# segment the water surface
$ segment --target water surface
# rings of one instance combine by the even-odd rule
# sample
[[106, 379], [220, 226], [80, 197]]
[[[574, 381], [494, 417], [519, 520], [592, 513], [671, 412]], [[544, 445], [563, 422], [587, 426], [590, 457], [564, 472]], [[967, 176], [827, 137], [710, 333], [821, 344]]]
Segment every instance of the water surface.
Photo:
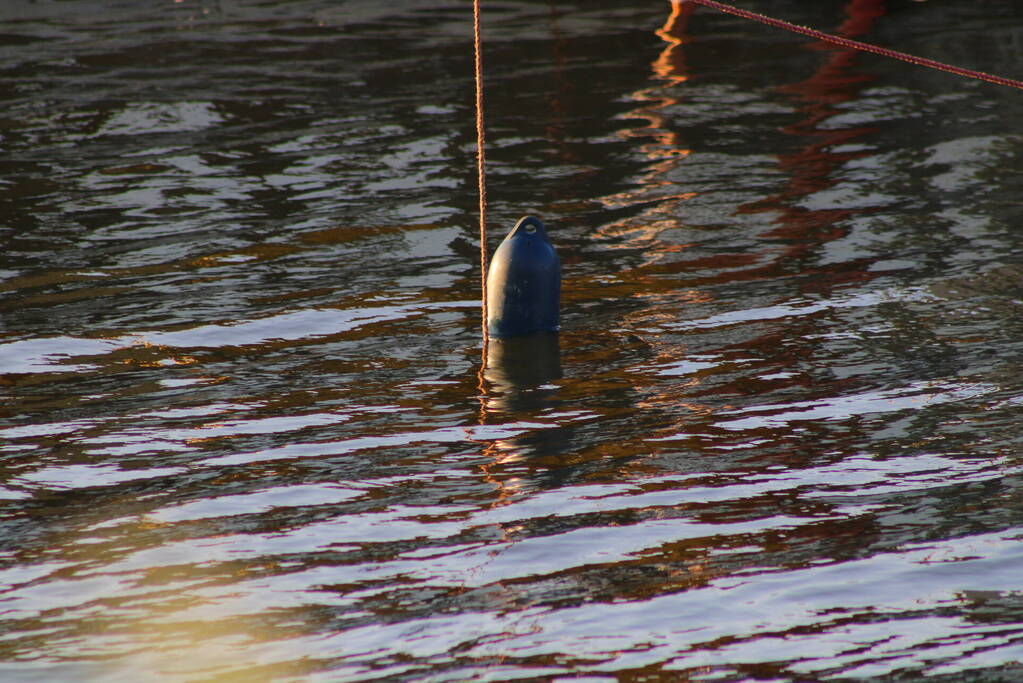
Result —
[[[202, 0], [103, 3], [14, 0], [0, 8], [0, 508], [0, 678], [13, 681], [388, 680], [786, 681], [861, 680], [1013, 681], [1023, 676], [1022, 235], [1023, 102], [1018, 92], [842, 50], [715, 13], [656, 2], [483, 2], [492, 244], [525, 212], [544, 216], [564, 265], [563, 329], [557, 341], [495, 348], [481, 373], [470, 12], [465, 2]], [[1023, 78], [1023, 9], [1007, 2], [767, 1], [743, 5], [818, 28], [1005, 76]]]

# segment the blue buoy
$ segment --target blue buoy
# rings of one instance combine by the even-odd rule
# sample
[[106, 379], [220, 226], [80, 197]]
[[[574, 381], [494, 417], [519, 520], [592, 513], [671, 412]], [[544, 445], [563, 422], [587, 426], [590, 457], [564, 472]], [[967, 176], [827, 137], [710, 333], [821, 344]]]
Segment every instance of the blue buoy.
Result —
[[490, 264], [487, 279], [488, 331], [491, 336], [505, 338], [531, 334], [537, 332], [557, 332], [560, 326], [560, 261], [549, 239], [543, 221], [533, 216], [525, 216], [519, 220], [497, 249]]

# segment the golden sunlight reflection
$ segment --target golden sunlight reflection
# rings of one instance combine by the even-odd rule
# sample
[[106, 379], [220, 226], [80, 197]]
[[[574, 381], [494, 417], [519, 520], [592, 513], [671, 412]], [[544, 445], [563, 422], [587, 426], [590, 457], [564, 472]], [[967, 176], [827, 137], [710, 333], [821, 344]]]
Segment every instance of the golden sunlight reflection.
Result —
[[[122, 649], [125, 657], [100, 666], [110, 677], [130, 677], [135, 680], [206, 681], [235, 680], [258, 681], [271, 680], [282, 673], [283, 663], [254, 661], [252, 652], [260, 643], [274, 641], [277, 661], [289, 659], [280, 652], [288, 634], [279, 627], [263, 626], [263, 620], [249, 617], [267, 608], [257, 590], [219, 590], [217, 575], [225, 571], [222, 563], [211, 559], [211, 549], [218, 545], [215, 537], [192, 543], [184, 542], [151, 548], [154, 538], [173, 533], [173, 526], [143, 515], [122, 519], [119, 525], [97, 529], [98, 537], [71, 539], [80, 566], [110, 566], [111, 558], [129, 548], [135, 549], [120, 561], [131, 570], [116, 573], [116, 580], [122, 587], [119, 593], [132, 595], [133, 609], [113, 621], [99, 613], [93, 627], [107, 631], [110, 646]], [[95, 576], [89, 575], [77, 578], [86, 586], [98, 585]], [[102, 604], [109, 599], [101, 597], [82, 605]], [[105, 578], [115, 581], [113, 573]]]
[[[848, 149], [848, 145], [872, 133], [865, 125], [835, 126], [824, 123], [842, 111], [838, 105], [856, 98], [872, 76], [856, 69], [860, 56], [853, 50], [813, 44], [814, 48], [827, 50], [827, 59], [810, 78], [781, 88], [781, 92], [792, 97], [801, 120], [780, 130], [797, 140], [795, 151], [778, 155], [778, 169], [788, 178], [781, 191], [749, 205], [736, 207], [740, 213], [770, 213], [774, 224], [768, 227], [764, 236], [787, 243], [767, 264], [746, 270], [745, 278], [765, 269], [773, 272], [789, 261], [805, 259], [805, 254], [818, 252], [821, 244], [844, 235], [837, 223], [852, 212], [842, 206], [804, 206], [808, 197], [826, 191], [837, 183], [834, 175], [846, 162], [867, 153]], [[673, 426], [652, 435], [653, 439], [693, 441], [700, 431], [699, 424], [711, 411], [688, 397], [699, 394], [699, 384], [707, 377], [721, 373], [730, 364], [722, 359], [706, 368], [693, 367], [692, 371], [679, 374], [674, 382], [662, 382], [646, 388], [642, 406], [673, 405], [686, 411]], [[844, 7], [846, 18], [837, 31], [850, 38], [866, 33], [884, 13], [884, 0], [850, 0]], [[778, 344], [777, 334], [773, 332], [729, 349], [726, 357], [753, 358], [764, 357], [761, 348]], [[658, 63], [657, 77], [668, 80], [680, 65], [683, 40], [671, 41]], [[827, 295], [836, 278], [828, 272], [819, 272], [816, 277], [803, 279], [809, 294]], [[814, 339], [820, 337], [816, 329], [790, 328], [786, 332], [788, 339]], [[678, 37], [677, 5], [661, 37]], [[844, 268], [842, 278], [866, 280], [872, 277], [867, 270]], [[660, 353], [654, 367], [670, 368], [680, 360]], [[817, 326], [817, 318], [806, 316], [803, 325]], [[632, 323], [656, 326], [656, 320], [644, 320]], [[644, 319], [656, 316], [659, 311], [644, 311]], [[806, 378], [794, 377], [786, 382], [805, 382]], [[750, 389], [736, 386], [734, 390], [740, 394]]]
[[[601, 198], [606, 208], [640, 207], [638, 214], [601, 226], [597, 233], [603, 238], [615, 238], [606, 245], [610, 248], [643, 248], [645, 261], [642, 266], [622, 275], [628, 286], [622, 287], [624, 296], [636, 296], [639, 291], [648, 304], [641, 309], [624, 315], [623, 326], [644, 334], [656, 356], [648, 368], [669, 367], [678, 361], [679, 348], [661, 349], [656, 342], [661, 330], [678, 320], [681, 306], [711, 303], [713, 297], [707, 290], [680, 289], [676, 278], [660, 278], [648, 267], [670, 256], [686, 251], [691, 244], [662, 238], [666, 232], [682, 228], [679, 206], [698, 195], [671, 179], [672, 173], [691, 151], [682, 139], [666, 111], [683, 103], [680, 87], [690, 79], [690, 70], [685, 58], [686, 26], [696, 6], [691, 3], [673, 0], [666, 21], [654, 33], [666, 44], [651, 65], [652, 86], [634, 92], [631, 97], [640, 105], [626, 117], [640, 120], [644, 124], [620, 131], [620, 137], [645, 140], [639, 147], [649, 164], [632, 189]], [[688, 423], [691, 415], [708, 416], [712, 409], [685, 397], [701, 384], [703, 373], [695, 373], [666, 382], [648, 372], [642, 380], [637, 377], [637, 406], [657, 411], [669, 406], [690, 414], [681, 420]], [[670, 426], [651, 431], [650, 438], [673, 436], [686, 427], [673, 420]]]
[[681, 82], [688, 79], [688, 75], [684, 60], [685, 56], [683, 51], [679, 49], [683, 42], [684, 25], [696, 6], [691, 3], [680, 0], [671, 0], [671, 11], [664, 25], [654, 33], [668, 44], [652, 65], [655, 74], [664, 79], [673, 82]]
[[640, 145], [640, 150], [652, 163], [635, 184], [636, 188], [600, 198], [607, 208], [647, 205], [639, 215], [604, 225], [597, 232], [600, 237], [628, 237], [623, 247], [642, 245], [650, 251], [650, 262], [656, 261], [666, 250], [677, 249], [679, 245], [658, 244], [657, 238], [663, 231], [679, 226], [676, 209], [678, 203], [695, 197], [697, 193], [681, 190], [665, 177], [690, 151], [666, 122], [663, 110], [680, 103], [670, 88], [689, 79], [682, 46], [685, 42], [685, 24], [693, 10], [693, 4], [673, 0], [670, 13], [664, 24], [654, 33], [667, 44], [651, 66], [656, 85], [634, 92], [630, 97], [641, 105], [629, 113], [628, 117], [646, 121], [645, 125], [626, 129], [618, 133], [623, 138], [642, 138], [650, 141]]

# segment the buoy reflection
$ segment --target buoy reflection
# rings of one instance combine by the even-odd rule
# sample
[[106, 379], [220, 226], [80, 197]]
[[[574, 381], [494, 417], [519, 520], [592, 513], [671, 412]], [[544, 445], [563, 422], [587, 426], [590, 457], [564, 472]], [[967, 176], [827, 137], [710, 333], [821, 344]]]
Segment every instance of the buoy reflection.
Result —
[[557, 382], [562, 376], [559, 334], [549, 332], [539, 332], [530, 335], [500, 339], [491, 338], [487, 347], [487, 363], [483, 370], [483, 388], [481, 424], [494, 423], [528, 425], [534, 427], [515, 436], [491, 440], [483, 451], [490, 462], [482, 466], [485, 480], [496, 487], [494, 506], [505, 504], [515, 498], [524, 482], [532, 481], [536, 476], [556, 476], [560, 469], [556, 464], [572, 447], [574, 428], [547, 424], [549, 415], [556, 409], [561, 388]]
[[[482, 419], [484, 423], [492, 416], [500, 416], [500, 420], [532, 418], [549, 410], [555, 402], [559, 387], [549, 384], [562, 376], [559, 337], [558, 333], [540, 332], [531, 335], [502, 339], [491, 339], [487, 349], [487, 362], [483, 374], [488, 389], [484, 392]], [[559, 452], [558, 444], [548, 444], [549, 432], [559, 429], [542, 429], [509, 439], [499, 439], [493, 442], [490, 454], [496, 464], [505, 464], [539, 453]]]
[[495, 399], [508, 397], [524, 390], [536, 388], [561, 377], [560, 346], [558, 333], [540, 332], [529, 335], [504, 339], [493, 338], [489, 342], [487, 352], [487, 362], [484, 372], [484, 378], [490, 383], [492, 390], [498, 394]]

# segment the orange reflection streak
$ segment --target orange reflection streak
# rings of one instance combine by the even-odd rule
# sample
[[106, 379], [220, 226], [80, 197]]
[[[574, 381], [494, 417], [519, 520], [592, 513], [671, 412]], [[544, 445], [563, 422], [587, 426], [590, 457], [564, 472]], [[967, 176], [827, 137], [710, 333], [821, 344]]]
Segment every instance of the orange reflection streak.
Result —
[[[696, 192], [684, 191], [668, 176], [691, 152], [665, 115], [667, 109], [683, 104], [674, 88], [691, 78], [683, 47], [689, 42], [686, 29], [696, 5], [682, 0], [672, 0], [670, 12], [664, 24], [654, 32], [666, 44], [651, 66], [652, 77], [657, 81], [656, 85], [635, 92], [632, 96], [641, 106], [629, 113], [630, 118], [644, 120], [646, 125], [620, 131], [622, 138], [645, 138], [649, 140], [639, 148], [652, 163], [642, 176], [635, 189], [604, 197], [601, 201], [608, 208], [648, 205], [636, 216], [602, 226], [597, 232], [602, 237], [627, 237], [626, 242], [619, 242], [620, 248], [642, 247], [649, 259], [641, 268], [628, 273], [630, 293], [640, 292], [649, 305], [623, 319], [625, 325], [634, 329], [659, 328], [677, 319], [679, 307], [689, 303], [708, 303], [712, 297], [708, 292], [692, 289], [680, 291], [675, 278], [661, 278], [652, 265], [689, 248], [689, 244], [658, 239], [663, 232], [681, 227], [677, 209], [680, 204], [696, 196]], [[676, 406], [697, 415], [709, 415], [710, 408], [684, 399], [703, 381], [697, 375], [679, 383], [654, 382], [640, 389], [639, 407], [658, 409], [666, 405]], [[677, 351], [673, 353], [657, 353], [655, 364], [670, 363]], [[678, 424], [663, 430], [654, 430], [651, 436], [677, 432]]]
[[[755, 259], [727, 275], [731, 281], [774, 276], [782, 265], [814, 255], [823, 243], [844, 236], [845, 230], [834, 225], [854, 212], [844, 207], [809, 209], [798, 206], [801, 199], [838, 184], [833, 174], [849, 161], [868, 153], [837, 149], [874, 132], [867, 126], [825, 128], [820, 125], [840, 112], [840, 104], [854, 100], [871, 76], [855, 70], [859, 54], [853, 49], [836, 49], [827, 43], [814, 43], [813, 49], [825, 49], [831, 54], [810, 78], [779, 89], [797, 100], [797, 111], [805, 116], [781, 132], [809, 141], [795, 152], [778, 156], [778, 164], [788, 180], [781, 192], [739, 209], [742, 213], [769, 212], [776, 214], [775, 224], [763, 237], [786, 240], [786, 246], [775, 252], [768, 262], [760, 263]], [[702, 450], [702, 425], [710, 418], [710, 410], [698, 402], [705, 373], [720, 374], [714, 369], [686, 375], [677, 382], [654, 382], [639, 389], [644, 398], [638, 403], [641, 407], [675, 412], [678, 416], [662, 429], [651, 430], [651, 438], [671, 437], [676, 448], [681, 440], [696, 451]], [[673, 1], [671, 15], [657, 34], [669, 44], [652, 66], [655, 76], [673, 84], [687, 79], [683, 52], [685, 41], [681, 33], [687, 13]], [[846, 16], [837, 32], [850, 38], [867, 32], [885, 12], [885, 0], [852, 0], [843, 8]], [[654, 88], [637, 93], [637, 99], [653, 100], [657, 94], [656, 104], [634, 113], [649, 120], [649, 127], [630, 133], [635, 136], [656, 130], [655, 144], [679, 144], [672, 134], [663, 132], [659, 112], [675, 101]], [[726, 356], [763, 357], [762, 348], [772, 348], [776, 359], [781, 348], [792, 349], [781, 353], [793, 356], [792, 364], [804, 350], [780, 343], [777, 332], [744, 342], [731, 349], [722, 349]], [[865, 268], [843, 268], [840, 274], [824, 268], [818, 278], [804, 278], [803, 291], [827, 293], [830, 287], [841, 282], [863, 281], [873, 277]], [[646, 295], [659, 290], [657, 277], [679, 271], [680, 263], [669, 261], [643, 267], [641, 279], [649, 279], [654, 290], [644, 290]], [[715, 394], [748, 394], [745, 378], [714, 387]], [[678, 357], [679, 349], [657, 353], [653, 366], [668, 365]], [[784, 381], [803, 385], [812, 378], [796, 375]], [[670, 306], [650, 306], [659, 313], [671, 318]], [[650, 310], [640, 312], [644, 322], [657, 324]], [[789, 327], [786, 337], [811, 337]], [[626, 231], [629, 226], [617, 224], [608, 228]], [[654, 159], [653, 144], [643, 149]], [[642, 193], [634, 191], [628, 198], [634, 200]], [[812, 316], [802, 324], [816, 325]], [[687, 261], [684, 267], [693, 267], [695, 263]], [[773, 434], [765, 433], [763, 438], [773, 438]], [[656, 170], [650, 180], [656, 182]]]
[[[653, 74], [659, 81], [655, 86], [634, 92], [633, 99], [644, 104], [630, 113], [630, 117], [645, 120], [647, 125], [627, 129], [618, 133], [623, 138], [643, 137], [651, 141], [639, 147], [645, 156], [654, 162], [641, 177], [635, 189], [603, 197], [601, 201], [605, 207], [612, 208], [649, 204], [638, 216], [608, 224], [598, 229], [597, 234], [603, 237], [630, 236], [629, 243], [621, 246], [634, 246], [636, 242], [654, 241], [660, 233], [679, 224], [672, 210], [677, 203], [694, 197], [696, 193], [679, 191], [664, 176], [676, 167], [678, 160], [689, 155], [691, 150], [683, 145], [677, 133], [667, 125], [663, 110], [679, 103], [679, 99], [671, 94], [669, 88], [689, 78], [682, 48], [685, 42], [685, 26], [695, 7], [691, 3], [673, 0], [670, 13], [663, 26], [654, 33], [668, 44], [651, 65]], [[654, 243], [650, 248], [655, 260], [668, 246]], [[680, 245], [671, 245], [676, 251]]]
[[655, 34], [669, 44], [652, 64], [654, 73], [658, 76], [672, 82], [680, 82], [688, 80], [688, 71], [685, 65], [684, 52], [678, 49], [684, 42], [683, 34], [686, 22], [693, 12], [695, 6], [690, 3], [676, 0], [671, 3], [671, 12], [665, 23]]
[[[854, 212], [850, 209], [840, 208], [809, 209], [797, 205], [801, 199], [834, 186], [833, 173], [848, 161], [865, 156], [870, 152], [835, 150], [875, 131], [869, 126], [822, 128], [821, 123], [842, 111], [836, 106], [858, 97], [862, 86], [873, 79], [869, 74], [854, 72], [859, 52], [850, 48], [835, 48], [831, 43], [815, 42], [810, 47], [832, 53], [829, 58], [809, 79], [779, 88], [780, 92], [791, 95], [798, 101], [797, 111], [806, 115], [803, 120], [781, 129], [784, 134], [811, 141], [796, 152], [778, 155], [778, 165], [789, 179], [784, 189], [773, 195], [737, 208], [740, 213], [772, 212], [776, 214], [776, 227], [762, 236], [786, 241], [787, 246], [774, 252], [775, 256], [770, 262], [731, 273], [729, 277], [734, 280], [749, 280], [775, 276], [780, 264], [801, 259], [817, 251], [822, 243], [844, 236], [844, 229], [834, 226]], [[837, 30], [845, 38], [867, 33], [879, 18], [885, 15], [885, 0], [851, 0], [844, 8], [846, 17]], [[833, 284], [865, 281], [874, 276], [865, 270], [843, 269], [840, 275], [828, 267], [815, 270], [803, 270], [805, 274], [817, 273], [820, 277], [804, 280], [805, 291], [827, 295]], [[736, 263], [720, 265], [727, 267], [743, 266], [742, 256], [728, 255]], [[676, 272], [677, 264], [668, 263], [665, 272]], [[713, 265], [702, 262], [687, 262], [687, 266]], [[758, 259], [747, 256], [747, 265], [753, 265]], [[857, 208], [860, 213], [871, 209]]]

